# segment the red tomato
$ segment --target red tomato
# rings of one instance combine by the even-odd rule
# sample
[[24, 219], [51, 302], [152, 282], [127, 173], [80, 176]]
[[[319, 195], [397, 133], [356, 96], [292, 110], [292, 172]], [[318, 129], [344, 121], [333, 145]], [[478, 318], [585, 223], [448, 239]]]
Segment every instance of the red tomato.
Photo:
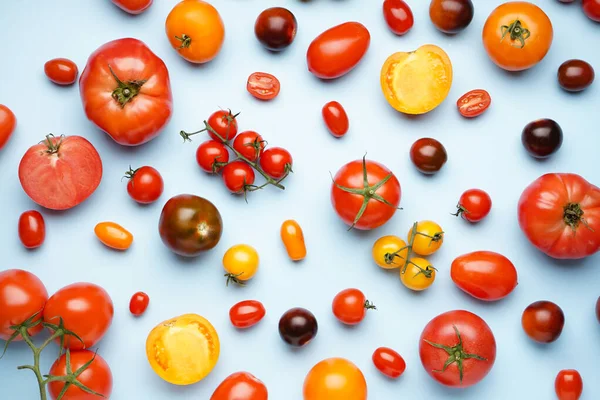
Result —
[[250, 75], [247, 82], [247, 91], [254, 97], [261, 100], [270, 100], [276, 98], [280, 91], [280, 82], [276, 77], [270, 74], [261, 72], [255, 72]]
[[113, 3], [124, 11], [130, 14], [137, 15], [142, 13], [152, 5], [153, 0], [112, 0]]
[[96, 126], [107, 133], [119, 144], [130, 146], [140, 145], [149, 141], [157, 136], [170, 119], [172, 111], [172, 97], [168, 70], [163, 61], [158, 57], [142, 42], [136, 39], [127, 38], [112, 41], [98, 48], [90, 57], [80, 79], [80, 94], [86, 115]]
[[239, 113], [234, 115], [230, 110], [219, 110], [210, 115], [207, 123], [210, 127], [209, 132], [210, 137], [217, 142], [228, 141], [232, 139], [237, 135], [238, 125], [236, 118]]
[[491, 104], [491, 97], [488, 92], [482, 89], [475, 89], [466, 93], [458, 99], [457, 106], [460, 113], [463, 117], [470, 118], [476, 117], [484, 113], [488, 109]]
[[201, 169], [209, 173], [215, 173], [221, 170], [224, 167], [215, 164], [222, 163], [229, 163], [229, 152], [225, 146], [225, 145], [218, 141], [214, 140], [209, 140], [202, 143], [198, 148], [196, 152], [196, 160]]
[[325, 122], [331, 134], [336, 137], [340, 137], [344, 136], [347, 132], [349, 128], [349, 120], [344, 108], [338, 101], [332, 101], [325, 104], [322, 110], [322, 115]]
[[230, 192], [238, 194], [243, 193], [247, 190], [249, 186], [253, 185], [255, 180], [255, 174], [253, 168], [244, 161], [233, 161], [224, 167], [222, 171], [223, 180], [225, 185]]
[[542, 176], [525, 189], [520, 198], [518, 208], [518, 215], [520, 227], [533, 245], [546, 254], [556, 259], [579, 259], [595, 253], [600, 249], [600, 189], [576, 174], [553, 173]]
[[262, 303], [255, 300], [247, 300], [238, 303], [230, 308], [229, 315], [232, 325], [238, 328], [248, 328], [254, 326], [264, 318], [266, 311]]
[[400, 183], [393, 173], [385, 166], [377, 162], [363, 159], [353, 161], [343, 166], [335, 175], [331, 193], [331, 201], [336, 212], [343, 221], [352, 228], [363, 230], [368, 230], [376, 228], [386, 223], [394, 214], [400, 203], [401, 193]]
[[163, 179], [159, 172], [154, 168], [149, 166], [144, 166], [134, 170], [130, 169], [126, 174], [126, 176], [129, 180], [127, 187], [127, 191], [131, 198], [137, 202], [143, 204], [149, 204], [154, 202], [162, 195], [164, 188], [164, 184]]
[[58, 58], [47, 61], [45, 64], [44, 69], [45, 73], [49, 80], [58, 85], [70, 85], [76, 82], [78, 72], [78, 68], [74, 62], [65, 58]]
[[263, 382], [258, 379], [253, 375], [247, 372], [237, 372], [229, 376], [220, 384], [212, 395], [210, 400], [268, 400], [268, 392], [266, 387]]
[[14, 114], [7, 106], [0, 104], [0, 150], [4, 147], [10, 138], [16, 126], [16, 118]]
[[287, 150], [280, 147], [271, 147], [264, 151], [259, 160], [260, 166], [267, 175], [274, 179], [280, 179], [292, 170], [293, 161], [291, 155]]
[[22, 186], [27, 195], [36, 203], [46, 208], [56, 210], [65, 210], [76, 206], [86, 200], [96, 189], [100, 183], [102, 176], [102, 164], [99, 154], [91, 143], [81, 136], [67, 136], [55, 137], [48, 135], [42, 143], [30, 147], [21, 160], [19, 167], [19, 178]]
[[468, 387], [480, 382], [489, 372], [493, 367], [496, 356], [496, 343], [493, 333], [485, 321], [478, 316], [470, 312], [462, 310], [454, 310], [439, 315], [430, 321], [422, 332], [419, 347], [420, 358], [424, 368], [431, 377], [443, 385], [454, 387]]
[[592, 20], [596, 22], [600, 22], [600, 0], [583, 0], [582, 6], [583, 8], [584, 13]]
[[83, 343], [72, 336], [65, 336], [64, 346], [72, 350], [79, 350], [92, 347], [102, 338], [112, 323], [114, 312], [112, 300], [104, 289], [91, 283], [75, 283], [58, 290], [47, 302], [43, 314], [44, 322], [52, 324], [59, 325], [61, 317], [66, 329], [75, 333], [82, 339]]
[[367, 310], [376, 308], [372, 303], [368, 301], [363, 293], [357, 289], [346, 289], [337, 294], [334, 299], [332, 305], [332, 310], [337, 319], [341, 322], [348, 325], [355, 325], [361, 322], [365, 318]]
[[499, 300], [509, 295], [518, 284], [518, 277], [516, 269], [511, 261], [503, 255], [494, 252], [484, 251], [477, 251], [457, 257], [452, 263], [451, 268], [451, 277], [455, 284], [463, 291], [480, 300], [489, 301], [494, 301]]
[[379, 347], [373, 354], [372, 359], [375, 366], [381, 373], [390, 378], [394, 379], [400, 377], [404, 372], [406, 368], [406, 364], [402, 356], [392, 349], [385, 347]]
[[583, 390], [583, 383], [582, 378], [578, 371], [574, 370], [561, 370], [558, 374], [555, 380], [555, 390], [558, 400], [579, 400]]
[[257, 132], [251, 131], [245, 131], [236, 136], [232, 147], [244, 157], [250, 161], [256, 161], [262, 153], [265, 146], [265, 142], [261, 136]]
[[142, 292], [137, 292], [131, 297], [129, 308], [131, 313], [135, 316], [139, 316], [143, 314], [146, 310], [149, 304], [150, 298], [146, 293]]
[[385, 0], [383, 4], [383, 14], [386, 22], [390, 30], [397, 35], [404, 35], [413, 27], [414, 19], [412, 12], [408, 4], [402, 0]]
[[[64, 353], [59, 359], [55, 361], [50, 370], [50, 376], [63, 377], [69, 376], [76, 379], [79, 384], [71, 384], [66, 390], [61, 398], [64, 400], [96, 400], [99, 398], [98, 394], [107, 399], [110, 397], [112, 391], [113, 383], [112, 373], [109, 366], [103, 358], [91, 351], [85, 350]], [[53, 381], [48, 384], [48, 390], [52, 400], [58, 399], [65, 385], [65, 381]], [[81, 385], [89, 390], [97, 393], [96, 395], [83, 390], [77, 385]], [[76, 372], [90, 362], [89, 366], [79, 373]]]
[[484, 191], [479, 189], [469, 189], [462, 194], [457, 205], [458, 211], [453, 215], [460, 216], [464, 219], [470, 222], [478, 222], [484, 219], [489, 213], [491, 211], [492, 203], [491, 197]]
[[[23, 270], [15, 269], [0, 271], [0, 340], [8, 341], [14, 332], [10, 327], [21, 324], [37, 313], [41, 313], [31, 321], [33, 322], [39, 320], [43, 309], [48, 298], [48, 294], [44, 285], [38, 277], [31, 273]], [[42, 330], [42, 325], [39, 324], [27, 331], [30, 336], [37, 334]], [[14, 340], [18, 341], [23, 339], [20, 334]]]
[[357, 22], [347, 22], [331, 28], [322, 33], [313, 40], [310, 45], [307, 52], [307, 62], [309, 71], [319, 78], [326, 79], [333, 79], [344, 75], [353, 69], [361, 60], [369, 48], [370, 42], [370, 34], [365, 26]]
[[19, 237], [24, 246], [29, 249], [38, 248], [43, 244], [45, 237], [45, 224], [43, 216], [38, 211], [30, 210], [21, 214], [18, 224], [18, 231]]

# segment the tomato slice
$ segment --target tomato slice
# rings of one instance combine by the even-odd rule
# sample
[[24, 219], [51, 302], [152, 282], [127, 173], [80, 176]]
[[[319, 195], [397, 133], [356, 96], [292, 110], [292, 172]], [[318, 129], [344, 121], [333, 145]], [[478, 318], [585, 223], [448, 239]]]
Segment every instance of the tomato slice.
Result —
[[480, 89], [475, 89], [466, 93], [458, 99], [457, 104], [458, 109], [461, 115], [467, 118], [471, 118], [476, 117], [484, 113], [488, 109], [491, 104], [491, 96], [486, 90]]
[[247, 83], [247, 89], [250, 94], [256, 98], [262, 100], [270, 100], [276, 97], [280, 91], [280, 82], [276, 77], [270, 74], [261, 72], [255, 72], [249, 76]]

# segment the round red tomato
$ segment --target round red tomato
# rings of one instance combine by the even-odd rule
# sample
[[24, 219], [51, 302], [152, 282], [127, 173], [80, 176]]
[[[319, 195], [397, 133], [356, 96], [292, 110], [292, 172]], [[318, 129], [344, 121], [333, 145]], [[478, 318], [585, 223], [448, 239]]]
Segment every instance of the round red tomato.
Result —
[[139, 316], [143, 314], [146, 310], [149, 304], [150, 298], [146, 293], [142, 292], [137, 292], [131, 297], [129, 308], [131, 313], [135, 316]]
[[287, 150], [280, 147], [271, 147], [264, 151], [259, 160], [260, 166], [267, 175], [274, 179], [280, 179], [292, 170], [293, 161], [291, 155]]
[[[14, 332], [10, 327], [19, 325], [26, 321], [37, 313], [41, 313], [31, 321], [33, 322], [39, 320], [43, 309], [48, 298], [48, 294], [44, 285], [38, 277], [31, 273], [23, 270], [15, 269], [0, 271], [0, 340], [9, 340]], [[32, 336], [38, 333], [42, 330], [42, 324], [38, 325], [28, 330], [28, 334]], [[21, 334], [13, 340], [22, 340]]]
[[44, 69], [45, 73], [49, 80], [58, 85], [70, 85], [76, 82], [78, 72], [78, 68], [74, 62], [65, 58], [58, 58], [47, 61], [45, 64]]
[[233, 148], [245, 158], [250, 161], [256, 161], [263, 151], [265, 146], [265, 142], [261, 136], [257, 132], [251, 131], [245, 131], [236, 136], [233, 144]]
[[229, 314], [232, 325], [238, 328], [248, 328], [254, 326], [264, 318], [266, 311], [262, 303], [255, 300], [247, 300], [238, 303], [231, 307]]
[[43, 216], [38, 211], [30, 210], [21, 214], [18, 225], [18, 231], [19, 237], [24, 246], [29, 249], [38, 248], [43, 244], [45, 237], [45, 224]]
[[212, 395], [210, 400], [268, 400], [268, 392], [265, 384], [253, 375], [247, 372], [237, 372], [229, 376], [220, 384]]
[[127, 38], [112, 41], [98, 48], [90, 57], [79, 81], [81, 98], [86, 115], [92, 122], [121, 145], [134, 146], [146, 143], [157, 136], [170, 119], [172, 111], [172, 97], [168, 70], [163, 61], [158, 57], [142, 42], [136, 39]]
[[390, 378], [398, 378], [403, 374], [406, 368], [406, 364], [402, 356], [392, 349], [385, 347], [379, 347], [373, 354], [372, 359], [375, 366], [381, 373]]
[[470, 222], [478, 222], [485, 218], [489, 213], [491, 211], [492, 203], [491, 197], [484, 191], [479, 189], [469, 189], [462, 194], [458, 203], [456, 216], [460, 215], [464, 219]]
[[223, 167], [222, 174], [223, 180], [225, 185], [229, 191], [236, 194], [243, 193], [247, 190], [249, 186], [253, 185], [255, 180], [255, 174], [253, 168], [244, 161], [234, 161]]
[[533, 245], [549, 256], [559, 259], [579, 259], [596, 253], [600, 248], [600, 189], [588, 182], [579, 175], [563, 173], [551, 173], [542, 176], [525, 189], [520, 198], [518, 208], [518, 215], [520, 227]]
[[75, 283], [58, 290], [47, 302], [43, 314], [44, 322], [58, 326], [62, 317], [65, 329], [75, 333], [82, 339], [83, 343], [72, 336], [65, 336], [64, 346], [72, 350], [79, 350], [92, 347], [102, 338], [112, 323], [114, 312], [112, 300], [104, 289], [91, 283]]
[[347, 132], [349, 128], [349, 120], [345, 110], [341, 104], [335, 100], [330, 102], [326, 103], [322, 110], [322, 115], [326, 125], [331, 134], [336, 137], [340, 137], [344, 136]]
[[385, 0], [383, 4], [383, 12], [384, 18], [390, 30], [397, 35], [404, 35], [413, 27], [414, 21], [413, 14], [408, 4], [402, 0]]
[[230, 110], [218, 110], [209, 116], [207, 123], [210, 128], [209, 133], [210, 137], [217, 142], [228, 141], [232, 139], [237, 135], [238, 125], [236, 118], [239, 113], [234, 115]]
[[401, 193], [400, 183], [393, 173], [386, 167], [378, 162], [367, 160], [355, 160], [343, 166], [334, 177], [331, 193], [331, 202], [339, 217], [352, 228], [363, 230], [368, 230], [376, 228], [386, 223], [394, 214], [400, 203]]
[[470, 312], [462, 310], [454, 310], [439, 315], [430, 321], [422, 332], [419, 344], [419, 350], [420, 358], [424, 368], [431, 377], [443, 385], [454, 387], [468, 387], [480, 382], [489, 372], [493, 367], [496, 356], [496, 343], [493, 333], [485, 321], [478, 316]]
[[561, 370], [558, 374], [555, 380], [555, 390], [558, 400], [579, 400], [583, 390], [583, 381], [581, 376], [577, 370]]
[[36, 203], [46, 208], [56, 210], [65, 210], [76, 206], [86, 200], [96, 189], [100, 183], [102, 176], [102, 164], [99, 154], [91, 143], [81, 136], [66, 136], [56, 137], [48, 135], [42, 143], [30, 147], [21, 160], [19, 167], [19, 178], [22, 186], [27, 195]]
[[583, 0], [582, 6], [583, 8], [584, 13], [592, 20], [598, 22], [600, 22], [600, 0]]
[[229, 162], [229, 152], [223, 143], [215, 140], [209, 140], [201, 143], [196, 152], [196, 160], [201, 169], [209, 173], [215, 173], [221, 170], [223, 167], [218, 165], [220, 162], [225, 164]]
[[129, 180], [127, 187], [127, 191], [132, 199], [141, 204], [149, 204], [154, 202], [162, 195], [164, 188], [164, 184], [163, 179], [159, 172], [154, 168], [149, 166], [144, 166], [134, 170], [130, 169], [125, 175]]
[[270, 100], [275, 98], [279, 94], [281, 85], [279, 80], [273, 75], [262, 72], [255, 72], [250, 75], [247, 82], [247, 91], [254, 97], [260, 100]]
[[337, 294], [334, 299], [332, 305], [332, 311], [336, 318], [341, 322], [348, 325], [355, 325], [361, 322], [366, 317], [367, 310], [376, 308], [372, 303], [368, 301], [363, 293], [357, 289], [346, 289]]
[[488, 109], [491, 104], [491, 97], [488, 92], [482, 89], [475, 89], [466, 93], [458, 99], [457, 106], [460, 113], [463, 117], [470, 118], [476, 117], [484, 113]]
[[347, 22], [331, 28], [322, 33], [313, 40], [310, 45], [307, 52], [307, 62], [309, 71], [319, 78], [326, 79], [333, 79], [344, 75], [353, 69], [361, 60], [367, 51], [370, 44], [370, 34], [365, 26], [357, 22]]
[[[68, 377], [75, 378], [77, 383], [71, 384], [66, 390], [61, 398], [65, 400], [97, 400], [99, 397], [109, 399], [111, 394], [113, 385], [112, 373], [109, 366], [101, 356], [91, 351], [85, 350], [64, 353], [59, 359], [55, 361], [50, 370], [50, 375], [56, 377]], [[48, 390], [52, 400], [58, 399], [65, 385], [65, 381], [53, 381], [48, 384]], [[91, 361], [90, 365], [79, 373], [77, 371]], [[90, 390], [98, 394], [89, 393]]]
[[130, 14], [137, 15], [142, 13], [152, 5], [153, 0], [112, 0], [113, 3], [124, 11]]
[[0, 104], [0, 150], [4, 147], [10, 138], [16, 126], [16, 118], [13, 112], [9, 108], [4, 105]]

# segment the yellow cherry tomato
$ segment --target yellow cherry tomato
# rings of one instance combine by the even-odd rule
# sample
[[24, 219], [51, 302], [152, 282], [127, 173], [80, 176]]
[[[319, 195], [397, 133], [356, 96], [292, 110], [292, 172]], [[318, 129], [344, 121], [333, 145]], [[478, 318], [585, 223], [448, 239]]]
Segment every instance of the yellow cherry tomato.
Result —
[[411, 258], [408, 263], [405, 270], [400, 272], [400, 277], [403, 284], [408, 288], [415, 291], [421, 291], [426, 289], [432, 285], [435, 280], [436, 272], [435, 268], [424, 258]]
[[380, 237], [374, 244], [372, 250], [372, 256], [376, 264], [382, 268], [387, 269], [394, 269], [403, 266], [408, 258], [408, 248], [406, 242], [397, 236], [391, 235]]
[[414, 226], [409, 230], [408, 235], [409, 244], [412, 240], [412, 251], [417, 254], [422, 255], [430, 255], [434, 253], [442, 246], [444, 233], [441, 227], [436, 223], [432, 221], [421, 221], [416, 224], [416, 233], [413, 240], [413, 232]]
[[233, 246], [227, 250], [223, 257], [223, 266], [226, 272], [227, 283], [232, 282], [242, 285], [256, 274], [259, 266], [259, 256], [256, 250], [251, 246], [244, 244], [239, 244]]
[[293, 220], [285, 220], [281, 226], [280, 235], [290, 259], [294, 261], [298, 261], [304, 259], [307, 253], [303, 232], [299, 224]]
[[102, 222], [95, 225], [94, 231], [99, 240], [105, 245], [116, 250], [127, 250], [131, 245], [133, 241], [133, 235], [123, 227], [113, 222]]
[[146, 352], [147, 358], [154, 372], [167, 382], [177, 385], [190, 385], [198, 382], [207, 376], [214, 368], [219, 358], [220, 352], [220, 343], [218, 335], [212, 324], [200, 315], [194, 314], [185, 314], [160, 323], [150, 333], [146, 342]]

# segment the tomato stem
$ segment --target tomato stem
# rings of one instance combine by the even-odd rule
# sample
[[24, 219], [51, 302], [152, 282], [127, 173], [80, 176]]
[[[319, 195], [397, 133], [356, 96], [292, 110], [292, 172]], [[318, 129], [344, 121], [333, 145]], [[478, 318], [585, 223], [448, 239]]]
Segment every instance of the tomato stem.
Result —
[[574, 232], [576, 231], [580, 223], [583, 223], [589, 230], [593, 231], [592, 227], [589, 227], [583, 217], [584, 212], [581, 208], [580, 204], [576, 203], [569, 203], [564, 207], [564, 211], [563, 218], [564, 222], [571, 227]]
[[460, 204], [457, 204], [457, 209], [456, 213], [452, 213], [450, 214], [457, 217], [460, 216], [464, 219], [464, 214], [469, 214], [470, 212]]
[[181, 41], [181, 46], [180, 44], [179, 49], [189, 48], [191, 44], [192, 40], [193, 39], [189, 36], [185, 34], [184, 33], [181, 37], [177, 36], [175, 36], [176, 39], [180, 41]]
[[232, 282], [241, 286], [245, 286], [245, 282], [242, 280], [238, 278], [242, 275], [243, 275], [243, 272], [242, 272], [238, 274], [227, 273], [223, 275], [227, 278], [226, 282], [226, 286], [229, 286], [229, 283]]
[[133, 80], [125, 82], [121, 81], [112, 69], [111, 65], [108, 65], [110, 71], [113, 77], [117, 83], [117, 87], [112, 91], [112, 96], [119, 104], [121, 108], [124, 108], [126, 104], [133, 100], [139, 93], [142, 87], [146, 82], [146, 80]]
[[502, 25], [500, 29], [502, 34], [501, 43], [509, 33], [512, 41], [516, 40], [520, 42], [520, 45], [516, 45], [512, 44], [513, 47], [521, 48], [522, 49], [525, 45], [525, 41], [531, 36], [531, 32], [527, 29], [523, 27], [521, 22], [518, 18], [509, 25]]
[[364, 308], [368, 310], [377, 310], [377, 308], [373, 303], [368, 300], [366, 300], [364, 304]]

